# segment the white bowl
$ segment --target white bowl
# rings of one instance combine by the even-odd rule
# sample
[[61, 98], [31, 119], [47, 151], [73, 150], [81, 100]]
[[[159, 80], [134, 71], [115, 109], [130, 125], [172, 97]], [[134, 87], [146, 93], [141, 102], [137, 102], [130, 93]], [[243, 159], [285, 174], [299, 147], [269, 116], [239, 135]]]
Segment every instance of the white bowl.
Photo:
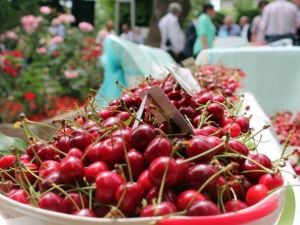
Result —
[[[243, 210], [237, 212], [218, 215], [219, 216], [191, 217], [176, 216], [169, 218], [154, 217], [148, 218], [137, 218], [115, 219], [93, 218], [89, 218], [59, 213], [38, 208], [37, 208], [17, 202], [3, 195], [0, 195], [0, 213], [7, 221], [8, 225], [10, 225], [10, 221], [14, 221], [11, 219], [21, 218], [25, 220], [19, 225], [98, 225], [111, 225], [115, 224], [120, 225], [130, 224], [135, 225], [155, 224], [164, 225], [181, 225], [179, 224], [192, 225], [200, 224], [203, 225], [222, 225], [226, 224], [235, 225], [273, 225], [277, 223], [285, 204], [286, 187], [283, 187], [273, 193], [258, 203]], [[158, 223], [152, 223], [156, 221]], [[286, 181], [284, 185], [286, 186]]]

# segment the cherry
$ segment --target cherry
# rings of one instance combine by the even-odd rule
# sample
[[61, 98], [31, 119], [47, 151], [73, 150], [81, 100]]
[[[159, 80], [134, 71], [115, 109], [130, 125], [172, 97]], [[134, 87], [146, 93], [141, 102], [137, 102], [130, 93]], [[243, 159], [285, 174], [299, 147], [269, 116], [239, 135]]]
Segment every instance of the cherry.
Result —
[[83, 178], [84, 174], [84, 166], [82, 162], [77, 158], [72, 156], [68, 156], [60, 161], [60, 174], [62, 182], [67, 183], [65, 184], [74, 183], [75, 181], [79, 181]]
[[225, 125], [225, 127], [223, 128], [225, 132], [228, 132], [230, 136], [230, 137], [234, 138], [239, 136], [241, 132], [241, 130], [240, 126], [236, 123], [233, 123]]
[[261, 176], [258, 183], [260, 184], [264, 184], [269, 190], [272, 190], [283, 185], [284, 181], [282, 176], [278, 174], [265, 174]]
[[242, 132], [245, 133], [249, 131], [249, 119], [248, 119], [244, 117], [237, 117], [235, 120], [235, 121], [240, 127]]
[[101, 218], [108, 214], [110, 210], [110, 209], [109, 207], [104, 205], [100, 205], [100, 206], [94, 209], [93, 209], [97, 217]]
[[85, 163], [85, 159], [83, 159], [84, 154], [83, 153], [80, 149], [76, 148], [71, 148], [68, 153], [68, 154], [66, 155], [75, 157], [77, 158], [83, 162], [84, 163]]
[[208, 102], [213, 100], [213, 97], [211, 93], [209, 92], [205, 93], [203, 93], [203, 94], [197, 97], [196, 102], [199, 104], [206, 104]]
[[115, 116], [118, 118], [123, 121], [127, 121], [130, 117], [131, 116], [129, 112], [123, 111], [125, 112], [120, 112]]
[[125, 128], [125, 125], [121, 119], [117, 117], [111, 117], [107, 118], [103, 123], [103, 126], [107, 128], [116, 126], [118, 128]]
[[89, 132], [85, 130], [79, 129], [72, 131], [70, 140], [71, 146], [75, 148], [80, 148], [78, 149], [83, 150], [92, 142], [92, 138]]
[[60, 168], [60, 163], [56, 161], [52, 160], [48, 160], [44, 162], [43, 162], [40, 167], [39, 170], [39, 176], [42, 178], [44, 178], [50, 174], [50, 173], [55, 172], [59, 172]]
[[[158, 199], [159, 192], [159, 188], [158, 187], [154, 187], [147, 193], [146, 198], [146, 199], [148, 203], [152, 203], [154, 199]], [[172, 191], [167, 189], [163, 191], [162, 200], [165, 201], [171, 202], [175, 203], [176, 199], [176, 194]]]
[[102, 148], [103, 142], [98, 142], [96, 143], [95, 143], [88, 145], [84, 151], [84, 154], [82, 154], [82, 157], [85, 155], [89, 162], [93, 163], [94, 162], [100, 161], [102, 160], [102, 156], [100, 152]]
[[210, 104], [209, 104], [207, 108], [207, 112], [211, 115], [212, 115], [213, 119], [215, 119], [215, 120], [219, 121], [223, 118], [224, 112], [224, 107], [217, 103], [212, 103]]
[[194, 202], [189, 208], [188, 208], [186, 216], [208, 216], [221, 214], [221, 212], [215, 203], [212, 202], [207, 200], [202, 200]]
[[14, 189], [10, 191], [7, 195], [8, 198], [9, 196], [9, 198], [21, 203], [25, 204], [29, 204], [29, 200], [27, 199], [29, 199], [27, 194], [24, 190], [18, 189]]
[[104, 120], [108, 119], [108, 118], [113, 116], [114, 114], [114, 112], [108, 108], [106, 109], [104, 109], [99, 112], [98, 113], [99, 116]]
[[237, 199], [238, 200], [233, 200], [235, 199], [228, 201], [227, 201], [224, 206], [225, 206], [225, 211], [228, 212], [235, 212], [239, 210], [241, 210], [247, 208], [247, 204], [244, 202]]
[[182, 97], [181, 93], [179, 91], [175, 90], [170, 92], [166, 95], [168, 96], [170, 100], [174, 100], [179, 101]]
[[[264, 173], [267, 173], [267, 171], [263, 171], [263, 169], [253, 162], [248, 159], [244, 162], [243, 166], [243, 170], [246, 171], [245, 176], [251, 180], [256, 182]], [[259, 154], [250, 154], [248, 157], [263, 166], [270, 169], [272, 168], [272, 163], [270, 159], [265, 155], [261, 153], [257, 153]], [[261, 170], [261, 172], [260, 172], [256, 170]], [[254, 170], [253, 171], [253, 172], [250, 171]]]
[[15, 173], [15, 177], [18, 183], [22, 184], [23, 183], [29, 185], [28, 182], [31, 184], [32, 184], [36, 181], [36, 177], [32, 174], [37, 174], [38, 170], [38, 166], [34, 163], [23, 163], [22, 166], [24, 168], [17, 169]]
[[133, 149], [130, 149], [127, 155], [129, 162], [132, 174], [134, 178], [137, 178], [145, 168], [145, 165], [144, 158], [143, 154]]
[[144, 151], [149, 143], [155, 138], [155, 131], [153, 127], [149, 125], [145, 124], [143, 124], [138, 126], [132, 130], [132, 147], [137, 150], [140, 151]]
[[265, 185], [261, 184], [258, 184], [253, 186], [247, 191], [246, 196], [246, 203], [251, 206], [257, 203], [263, 199], [268, 195], [269, 190]]
[[[227, 147], [229, 151], [235, 153], [240, 154], [246, 156], [249, 154], [249, 150], [245, 144], [236, 139], [230, 139], [227, 143]], [[246, 160], [242, 158], [237, 158], [233, 157], [231, 159], [240, 163], [242, 163]]]
[[1, 158], [0, 159], [0, 168], [3, 170], [5, 170], [9, 168], [14, 166], [14, 164], [16, 161], [16, 156], [11, 154], [10, 155], [6, 155]]
[[72, 215], [80, 216], [85, 217], [96, 217], [96, 216], [95, 212], [91, 209], [85, 208], [86, 209], [82, 209], [78, 211], [73, 212]]
[[70, 140], [69, 136], [59, 136], [56, 141], [55, 144], [56, 147], [60, 150], [66, 153], [69, 153], [67, 152], [71, 149]]
[[171, 186], [177, 183], [178, 175], [177, 165], [175, 160], [169, 157], [157, 157], [150, 165], [148, 171], [148, 175], [149, 179], [154, 185], [159, 186], [160, 186], [162, 181], [165, 170], [168, 168], [167, 177], [166, 175], [165, 185], [167, 186]]
[[121, 137], [123, 141], [124, 140], [125, 140], [127, 144], [127, 146], [131, 146], [132, 133], [130, 128], [125, 128], [127, 129], [121, 129], [115, 130], [112, 134], [113, 137]]
[[149, 143], [144, 153], [145, 160], [150, 164], [153, 160], [161, 156], [170, 156], [172, 152], [172, 144], [169, 139], [162, 137], [156, 137]]
[[225, 101], [225, 97], [221, 95], [217, 95], [213, 96], [213, 99], [211, 99], [215, 102], [223, 103]]
[[37, 155], [37, 151], [42, 147], [44, 146], [44, 143], [43, 143], [39, 141], [37, 142], [35, 142], [31, 144], [27, 147], [27, 152], [28, 156], [32, 159]]
[[185, 210], [188, 206], [188, 205], [193, 203], [197, 201], [203, 201], [208, 199], [203, 195], [194, 190], [187, 190], [183, 192], [177, 197], [176, 205], [179, 211], [181, 211]]
[[113, 137], [105, 140], [103, 142], [99, 147], [99, 159], [107, 163], [111, 163], [111, 164], [124, 162], [124, 150], [125, 148], [128, 149], [128, 146], [125, 145], [128, 144], [123, 142], [121, 137]]
[[115, 196], [115, 194], [120, 185], [124, 183], [124, 179], [118, 173], [110, 171], [104, 171], [106, 172], [101, 172], [97, 175], [96, 180], [96, 200], [104, 204], [112, 204], [116, 201]]
[[165, 201], [158, 204], [153, 205], [153, 204], [148, 205], [144, 207], [140, 210], [140, 216], [142, 217], [146, 217], [161, 216], [171, 214], [176, 212], [177, 210], [175, 205], [171, 202], [169, 202]]
[[12, 189], [13, 191], [14, 186], [15, 186], [12, 180], [6, 180], [8, 181], [4, 181], [0, 182], [0, 192], [5, 193], [9, 193]]
[[133, 182], [129, 182], [127, 183], [121, 184], [118, 188], [115, 195], [117, 202], [121, 202], [120, 204], [120, 208], [125, 214], [130, 215], [134, 213], [139, 205], [141, 204], [141, 200], [142, 200], [144, 196], [144, 192], [143, 188], [140, 184]]
[[196, 117], [196, 111], [190, 106], [183, 106], [179, 108], [179, 110], [182, 115], [186, 115], [188, 118], [193, 119]]
[[180, 158], [179, 158], [177, 159], [176, 160], [177, 167], [178, 177], [178, 185], [181, 185], [182, 180], [184, 180], [188, 171], [190, 167], [190, 163], [188, 162], [183, 163], [184, 159]]
[[[186, 178], [187, 183], [190, 188], [195, 189], [197, 190], [201, 185], [205, 183], [206, 179], [207, 180], [216, 173], [217, 173], [218, 169], [215, 167], [211, 165], [207, 164], [198, 164], [189, 168]], [[216, 178], [211, 181], [208, 184], [205, 189], [206, 190], [211, 190], [215, 188], [217, 180], [217, 178]]]
[[146, 170], [142, 172], [138, 178], [137, 183], [138, 183], [143, 186], [144, 191], [146, 192], [150, 191], [150, 190], [153, 186], [150, 181], [148, 175], [148, 170]]
[[81, 195], [78, 193], [68, 193], [68, 195], [63, 199], [63, 203], [66, 210], [66, 212], [70, 214], [75, 212], [79, 210], [77, 209], [83, 209], [88, 207], [88, 200], [85, 196]]
[[59, 172], [53, 172], [51, 173], [40, 181], [39, 184], [39, 190], [42, 192], [47, 190], [52, 187], [52, 184], [56, 184], [57, 185], [61, 183], [61, 179], [60, 174]]
[[37, 150], [38, 159], [35, 160], [37, 161], [35, 162], [40, 163], [40, 159], [43, 162], [49, 160], [54, 160], [58, 157], [59, 153], [58, 152], [55, 148], [55, 146], [51, 145], [46, 145]]
[[96, 177], [100, 172], [107, 171], [109, 170], [107, 165], [106, 163], [101, 161], [98, 161], [91, 164], [87, 167], [85, 167], [84, 172], [86, 178], [88, 182], [94, 182], [96, 178]]
[[20, 162], [23, 163], [29, 163], [31, 161], [30, 157], [26, 154], [22, 154], [19, 159]]
[[42, 195], [38, 201], [38, 205], [40, 208], [49, 210], [59, 212], [65, 212], [65, 208], [63, 203], [63, 199], [57, 194], [53, 192], [49, 192], [43, 195]]
[[209, 134], [204, 136], [213, 135], [219, 137], [220, 137], [221, 133], [221, 130], [216, 127], [211, 125], [206, 125], [208, 126], [204, 126], [204, 127], [200, 129], [203, 131], [207, 133], [207, 134]]

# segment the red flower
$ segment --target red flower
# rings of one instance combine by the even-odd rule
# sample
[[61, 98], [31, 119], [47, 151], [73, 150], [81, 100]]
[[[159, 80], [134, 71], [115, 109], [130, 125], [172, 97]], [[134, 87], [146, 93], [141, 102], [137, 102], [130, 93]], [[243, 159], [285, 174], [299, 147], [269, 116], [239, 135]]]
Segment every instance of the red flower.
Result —
[[34, 101], [36, 96], [34, 92], [30, 91], [29, 91], [24, 94], [24, 98], [29, 101]]

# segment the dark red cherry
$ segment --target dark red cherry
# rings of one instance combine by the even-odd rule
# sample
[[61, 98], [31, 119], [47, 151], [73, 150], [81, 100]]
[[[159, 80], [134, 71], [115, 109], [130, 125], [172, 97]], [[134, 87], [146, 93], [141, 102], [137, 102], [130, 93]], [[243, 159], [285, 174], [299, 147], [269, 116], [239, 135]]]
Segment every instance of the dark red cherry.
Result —
[[232, 199], [234, 200], [227, 201], [224, 206], [225, 206], [225, 211], [228, 212], [234, 212], [244, 209], [248, 207], [246, 203], [242, 201], [237, 199], [236, 200]]
[[176, 205], [179, 211], [181, 211], [186, 210], [189, 205], [197, 201], [203, 201], [208, 199], [203, 195], [194, 190], [187, 190], [183, 192], [177, 197]]
[[[217, 173], [218, 169], [215, 167], [211, 165], [207, 164], [197, 164], [191, 167], [190, 167], [187, 173], [186, 180], [190, 188], [197, 190], [201, 187], [200, 186], [204, 184], [206, 180], [207, 180], [216, 173]], [[205, 189], [206, 190], [211, 190], [215, 188], [216, 186], [217, 178], [216, 178], [209, 182]]]
[[51, 173], [40, 181], [39, 184], [39, 189], [42, 193], [43, 192], [49, 189], [54, 186], [51, 184], [55, 184], [57, 185], [61, 183], [61, 180], [59, 172], [53, 172]]
[[124, 162], [124, 157], [126, 148], [128, 151], [128, 146], [126, 145], [127, 143], [123, 141], [121, 137], [111, 137], [113, 138], [109, 138], [103, 141], [99, 148], [99, 159], [107, 163], [111, 163], [112, 164]]
[[148, 174], [148, 170], [146, 170], [142, 172], [138, 178], [137, 182], [141, 185], [142, 185], [145, 192], [146, 194], [149, 190], [150, 192], [150, 190], [153, 186], [149, 179]]
[[131, 128], [127, 128], [125, 129], [121, 129], [115, 130], [112, 134], [113, 137], [118, 137], [122, 138], [122, 140], [126, 141], [128, 147], [132, 146], [131, 145], [131, 141], [132, 135]]
[[138, 151], [144, 151], [149, 143], [155, 138], [155, 131], [153, 127], [149, 125], [145, 124], [143, 124], [138, 126], [132, 130], [132, 147]]
[[77, 158], [72, 156], [68, 156], [60, 161], [60, 174], [62, 182], [67, 183], [65, 184], [73, 183], [76, 181], [81, 181], [84, 175], [84, 164]]
[[52, 160], [48, 160], [44, 162], [43, 162], [40, 167], [39, 170], [39, 176], [42, 178], [44, 178], [50, 174], [50, 173], [55, 172], [59, 172], [60, 168], [60, 163], [56, 161]]
[[[176, 194], [172, 191], [170, 189], [166, 189], [163, 191], [162, 200], [165, 201], [171, 202], [175, 203], [176, 199]], [[159, 194], [159, 189], [158, 187], [154, 187], [147, 193], [146, 198], [146, 199], [148, 203], [152, 203], [155, 198], [157, 201]]]
[[209, 216], [221, 214], [221, 212], [220, 210], [215, 203], [212, 202], [207, 200], [206, 201], [201, 200], [196, 202], [195, 202], [188, 208], [187, 212], [187, 216]]
[[57, 148], [61, 151], [67, 153], [68, 153], [68, 152], [71, 148], [70, 140], [69, 136], [59, 136], [55, 143], [56, 148]]
[[123, 128], [125, 128], [125, 125], [121, 119], [117, 117], [111, 117], [107, 118], [103, 123], [103, 126], [107, 128], [115, 126], [116, 127], [120, 129]]
[[235, 121], [240, 127], [242, 132], [245, 133], [249, 131], [249, 119], [244, 117], [237, 117], [235, 120]]
[[63, 202], [64, 206], [66, 210], [66, 212], [70, 214], [75, 212], [81, 209], [87, 208], [88, 206], [88, 199], [83, 195], [78, 194], [80, 193], [68, 193], [68, 195], [64, 197]]
[[177, 210], [175, 205], [171, 202], [160, 202], [162, 203], [153, 205], [151, 204], [144, 207], [140, 210], [140, 216], [142, 217], [146, 217], [161, 216], [171, 214], [176, 212]]
[[137, 178], [144, 170], [145, 168], [145, 162], [143, 154], [133, 149], [130, 149], [127, 155], [131, 169], [131, 170], [133, 177]]
[[149, 143], [144, 153], [145, 160], [150, 164], [153, 160], [161, 156], [170, 156], [172, 152], [172, 144], [170, 140], [166, 138], [162, 137], [156, 137]]
[[224, 109], [223, 106], [222, 106], [218, 103], [213, 103], [209, 104], [207, 108], [207, 112], [211, 115], [212, 115], [213, 119], [218, 120], [216, 121], [220, 121], [223, 117], [224, 113]]
[[85, 167], [84, 172], [86, 178], [88, 182], [94, 182], [96, 178], [96, 177], [99, 173], [104, 171], [108, 171], [108, 167], [106, 163], [101, 161], [98, 161], [91, 164], [87, 167]]
[[71, 135], [70, 142], [72, 147], [77, 148], [81, 149], [79, 150], [83, 150], [92, 142], [92, 138], [89, 132], [85, 130], [79, 129], [75, 130], [71, 133]]
[[63, 203], [63, 199], [57, 194], [53, 192], [49, 192], [43, 195], [42, 195], [38, 201], [38, 205], [40, 208], [49, 210], [59, 212], [65, 212], [65, 208]]

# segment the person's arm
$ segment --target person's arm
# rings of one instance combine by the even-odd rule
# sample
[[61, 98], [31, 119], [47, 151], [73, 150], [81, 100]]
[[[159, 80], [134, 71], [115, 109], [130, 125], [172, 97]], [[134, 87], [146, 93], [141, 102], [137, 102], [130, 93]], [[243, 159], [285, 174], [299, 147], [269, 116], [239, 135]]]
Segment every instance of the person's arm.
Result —
[[201, 41], [203, 48], [204, 49], [205, 49], [209, 48], [208, 43], [206, 36], [202, 35], [204, 36], [201, 36]]

